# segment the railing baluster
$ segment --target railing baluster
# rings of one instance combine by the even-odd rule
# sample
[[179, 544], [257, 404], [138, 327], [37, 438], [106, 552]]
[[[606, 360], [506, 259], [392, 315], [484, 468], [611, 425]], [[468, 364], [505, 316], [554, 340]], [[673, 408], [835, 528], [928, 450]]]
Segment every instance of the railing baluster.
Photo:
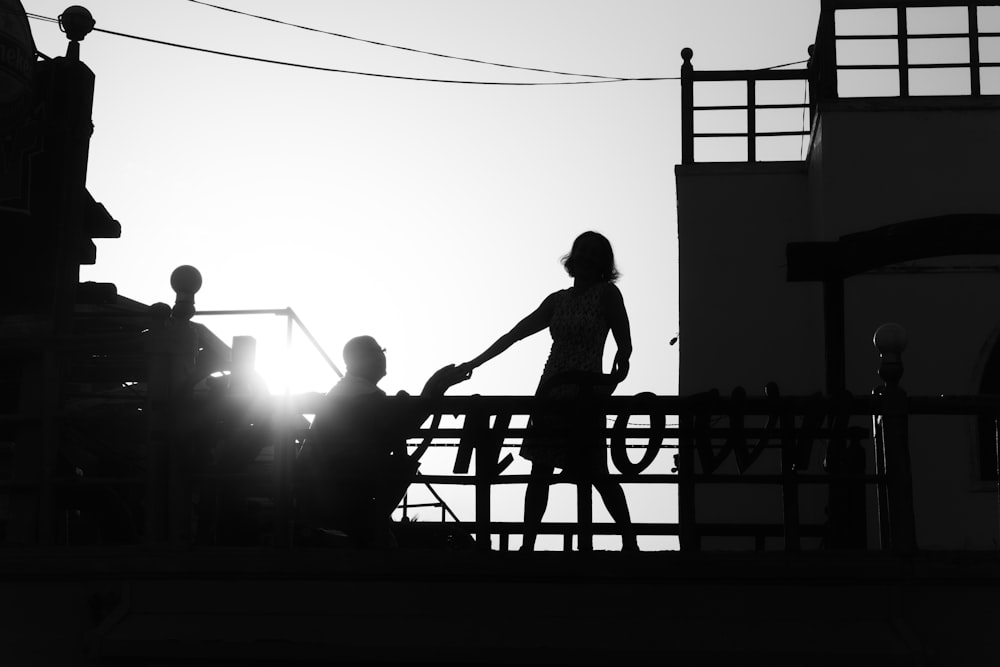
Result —
[[898, 553], [909, 554], [916, 550], [916, 540], [911, 466], [908, 442], [908, 409], [906, 392], [898, 385], [903, 372], [901, 354], [906, 345], [906, 333], [899, 325], [887, 324], [879, 327], [874, 336], [874, 343], [881, 356], [878, 374], [885, 384], [880, 388], [882, 397], [880, 415], [887, 485], [888, 515], [892, 550]]
[[694, 138], [693, 119], [694, 95], [693, 91], [694, 79], [694, 72], [692, 63], [693, 51], [689, 48], [683, 48], [681, 52], [682, 61], [681, 72], [681, 106], [682, 164], [690, 164], [694, 162]]
[[978, 16], [978, 6], [971, 3], [968, 7], [969, 55], [970, 53], [970, 92], [972, 96], [977, 97], [981, 95], [981, 82]]
[[747, 110], [747, 162], [752, 163], [757, 162], [756, 139], [756, 108], [755, 93], [756, 79], [749, 76], [746, 82], [747, 86], [746, 98]]
[[996, 473], [997, 506], [998, 512], [997, 516], [998, 524], [998, 535], [1000, 535], [1000, 417], [994, 416], [993, 420], [994, 428], [994, 450], [996, 458], [995, 468], [994, 472]]
[[906, 15], [906, 6], [899, 6], [896, 11], [897, 17], [897, 36], [898, 58], [899, 92], [900, 97], [908, 97], [910, 93], [909, 90], [908, 61], [908, 35]]
[[811, 98], [814, 110], [821, 101], [832, 101], [837, 99], [839, 95], [837, 58], [837, 44], [835, 18], [835, 4], [833, 0], [821, 0], [821, 8], [818, 28], [814, 51], [814, 57], [818, 59], [817, 71], [813, 74], [818, 84], [815, 98]]
[[593, 551], [593, 521], [592, 516], [593, 488], [589, 479], [581, 482], [577, 483], [577, 510], [579, 530], [577, 542], [579, 551]]
[[694, 472], [695, 454], [694, 429], [693, 416], [688, 410], [679, 416], [680, 436], [678, 440], [677, 466], [678, 484], [678, 514], [680, 550], [685, 551], [691, 551], [698, 550], [700, 541], [696, 529]]
[[[872, 415], [872, 422], [875, 462], [877, 505], [879, 528], [879, 549], [886, 550], [891, 546], [891, 536], [889, 530], [889, 507], [885, 452], [885, 442], [882, 427], [882, 421], [880, 415]], [[872, 395], [881, 396], [880, 388]]]

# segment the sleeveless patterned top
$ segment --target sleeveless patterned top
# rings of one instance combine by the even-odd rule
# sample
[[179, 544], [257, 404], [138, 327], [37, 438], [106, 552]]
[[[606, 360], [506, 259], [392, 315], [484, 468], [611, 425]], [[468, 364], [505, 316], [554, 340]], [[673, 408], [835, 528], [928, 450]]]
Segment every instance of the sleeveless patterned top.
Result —
[[569, 371], [587, 371], [600, 373], [602, 369], [603, 355], [609, 327], [601, 311], [601, 296], [607, 284], [599, 283], [581, 290], [571, 289], [562, 290], [557, 298], [549, 325], [549, 329], [553, 342], [542, 375], [541, 382], [558, 373]]

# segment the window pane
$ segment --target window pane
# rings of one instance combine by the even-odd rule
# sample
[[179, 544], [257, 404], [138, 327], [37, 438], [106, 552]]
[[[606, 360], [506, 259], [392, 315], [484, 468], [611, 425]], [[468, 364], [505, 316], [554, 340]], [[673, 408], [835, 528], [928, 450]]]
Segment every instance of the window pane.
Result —
[[838, 91], [841, 98], [858, 97], [890, 97], [899, 95], [899, 85], [898, 74], [896, 70], [839, 70], [838, 75]]
[[968, 11], [966, 7], [931, 7], [929, 8], [906, 8], [907, 33], [911, 35], [918, 34], [941, 33], [968, 33]]
[[910, 94], [916, 96], [951, 95], [967, 95], [971, 94], [970, 76], [968, 68], [958, 69], [922, 69], [909, 71], [909, 78]]
[[746, 138], [695, 138], [695, 162], [745, 162], [748, 158]]
[[872, 35], [876, 34], [883, 35], [896, 35], [896, 12], [892, 9], [854, 9], [852, 10], [839, 10], [835, 12], [835, 19], [836, 35]]

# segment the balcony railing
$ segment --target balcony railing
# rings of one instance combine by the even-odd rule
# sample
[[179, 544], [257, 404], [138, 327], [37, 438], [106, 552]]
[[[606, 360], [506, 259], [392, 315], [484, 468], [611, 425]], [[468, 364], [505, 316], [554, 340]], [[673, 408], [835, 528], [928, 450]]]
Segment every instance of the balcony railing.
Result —
[[[720, 71], [695, 71], [690, 48], [682, 50], [681, 85], [682, 163], [793, 161], [804, 159], [818, 105], [848, 98], [970, 97], [985, 105], [987, 97], [1000, 95], [1000, 9], [994, 3], [951, 0], [926, 0], [886, 2], [875, 0], [822, 0], [815, 44], [809, 48], [809, 60], [806, 68]], [[763, 82], [790, 82], [777, 87], [763, 102], [760, 90]], [[733, 84], [719, 89], [719, 81]], [[791, 82], [802, 81], [800, 88]]]
[[[639, 536], [676, 537], [682, 550], [698, 550], [714, 539], [742, 540], [748, 548], [789, 550], [833, 548], [913, 550], [916, 544], [907, 433], [910, 414], [974, 416], [997, 422], [1000, 397], [908, 398], [900, 387], [902, 335], [891, 324], [876, 333], [883, 382], [871, 396], [782, 397], [775, 385], [756, 398], [739, 389], [724, 397], [716, 392], [684, 397], [647, 394], [561, 401], [531, 397], [394, 397], [386, 400], [387, 413], [431, 415], [405, 433], [411, 457], [454, 452], [451, 470], [436, 455], [412, 481], [411, 488], [427, 488], [452, 534], [473, 538], [479, 549], [509, 549], [511, 535], [524, 535], [525, 524], [495, 518], [495, 490], [528, 483], [529, 476], [508, 471], [512, 453], [526, 433], [529, 415], [561, 413], [569, 442], [603, 436], [617, 482], [651, 488], [658, 518], [634, 525]], [[163, 307], [122, 315], [119, 326], [143, 316], [145, 326], [105, 327], [63, 338], [39, 338], [16, 326], [2, 342], [8, 358], [27, 360], [13, 366], [26, 389], [17, 413], [0, 415], [0, 519], [4, 543], [49, 545], [134, 544], [182, 546], [190, 543], [295, 546], [298, 526], [296, 458], [309, 433], [310, 416], [323, 411], [323, 395], [273, 395], [246, 381], [249, 370], [235, 359], [222, 360], [228, 350], [211, 332], [180, 317], [163, 320]], [[595, 536], [620, 534], [621, 526], [593, 522], [591, 481], [562, 477], [577, 487], [576, 520], [542, 524], [538, 534], [562, 536], [564, 548], [592, 549]], [[472, 502], [448, 507], [445, 488], [472, 487]], [[197, 392], [188, 380], [216, 369], [230, 374], [206, 379]], [[877, 538], [869, 535], [872, 497], [877, 511]], [[593, 414], [605, 416], [604, 434], [593, 433]], [[732, 519], [719, 510], [736, 505], [747, 511]], [[288, 317], [288, 334], [294, 322], [285, 311], [260, 311]], [[50, 372], [60, 357], [66, 374]], [[209, 356], [199, 375], [197, 357]], [[770, 499], [755, 491], [771, 488]]]
[[[607, 443], [617, 482], [656, 488], [664, 516], [676, 497], [678, 519], [636, 523], [639, 536], [677, 536], [682, 550], [698, 550], [708, 538], [742, 538], [747, 548], [796, 550], [818, 548], [888, 549], [911, 552], [916, 546], [907, 434], [909, 414], [1000, 415], [1000, 397], [910, 398], [891, 382], [871, 397], [782, 397], [772, 385], [764, 397], [749, 397], [740, 389], [727, 396], [711, 393], [688, 397], [644, 395], [564, 402], [524, 397], [388, 398], [388, 410], [430, 409], [433, 417], [409, 435], [410, 452], [446, 447], [455, 454], [452, 470], [419, 473], [412, 486], [434, 488], [439, 508], [449, 487], [472, 487], [474, 502], [442, 513], [449, 531], [473, 536], [478, 548], [508, 550], [511, 535], [524, 534], [524, 523], [494, 520], [492, 494], [503, 485], [526, 485], [529, 475], [508, 473], [509, 452], [527, 432], [522, 424], [529, 414], [599, 412], [608, 416]], [[71, 546], [108, 542], [182, 545], [197, 541], [197, 522], [206, 520], [209, 499], [223, 496], [258, 499], [266, 509], [255, 525], [256, 535], [244, 535], [242, 544], [295, 547], [296, 524], [294, 464], [296, 450], [308, 433], [305, 417], [320, 410], [321, 395], [257, 398], [226, 396], [210, 401], [191, 398], [152, 405], [143, 399], [121, 397], [112, 412], [75, 411], [56, 416], [63, 434], [81, 433], [74, 446], [107, 452], [107, 443], [85, 441], [86, 434], [109, 434], [94, 425], [114, 425], [119, 440], [131, 438], [131, 460], [132, 474], [108, 474], [107, 469], [37, 470], [32, 476], [0, 480], [0, 489], [8, 496], [8, 543], [16, 522], [34, 521], [38, 541]], [[562, 536], [564, 549], [591, 550], [594, 536], [620, 534], [618, 525], [592, 522], [590, 483], [577, 483], [577, 521], [542, 523], [540, 534]], [[753, 509], [751, 519], [720, 522], [704, 515], [727, 503], [740, 502], [740, 490], [763, 486], [779, 490], [781, 507], [769, 513], [766, 502]], [[210, 444], [213, 438], [256, 447], [265, 454], [228, 467], [199, 465], [198, 447]], [[824, 519], [803, 517], [802, 492], [818, 485], [826, 494]], [[104, 534], [101, 522], [139, 513], [146, 517], [130, 536]], [[878, 540], [867, 538], [868, 495], [877, 497]], [[726, 496], [705, 497], [704, 489], [725, 489]], [[8, 416], [3, 419], [8, 426], [26, 417]], [[651, 472], [667, 463], [670, 472]], [[31, 507], [25, 515], [15, 515], [18, 508]]]
[[[692, 65], [693, 51], [685, 48], [681, 53], [683, 60], [681, 71], [681, 99], [682, 163], [689, 164], [697, 161], [695, 153], [710, 141], [716, 144], [725, 142], [726, 146], [713, 152], [714, 161], [750, 162], [800, 159], [804, 152], [804, 142], [811, 129], [811, 110], [808, 89], [809, 72], [805, 69], [736, 70], [732, 71], [696, 71]], [[722, 101], [707, 104], [701, 100], [705, 97]], [[761, 94], [767, 86], [766, 96]], [[781, 141], [783, 145], [770, 145]]]

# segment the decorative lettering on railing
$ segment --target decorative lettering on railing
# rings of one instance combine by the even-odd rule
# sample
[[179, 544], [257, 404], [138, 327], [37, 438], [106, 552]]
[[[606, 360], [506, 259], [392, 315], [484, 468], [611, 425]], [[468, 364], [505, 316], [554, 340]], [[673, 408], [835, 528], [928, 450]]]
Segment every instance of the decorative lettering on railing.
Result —
[[490, 413], [485, 410], [473, 410], [468, 413], [465, 418], [458, 450], [453, 469], [454, 474], [468, 474], [473, 450], [476, 454], [477, 471], [488, 480], [500, 475], [513, 461], [513, 456], [508, 453], [501, 461], [500, 456], [503, 447], [505, 436], [509, 428], [512, 417], [511, 413], [501, 413], [496, 415], [493, 428], [489, 425]]
[[[741, 387], [735, 388], [726, 404], [728, 410], [723, 414], [717, 414], [713, 407], [722, 403], [718, 389], [692, 396], [692, 425], [694, 445], [703, 474], [712, 474], [732, 455], [740, 474], [745, 474], [768, 448], [777, 445], [794, 453], [790, 460], [796, 473], [809, 471], [817, 440], [826, 440], [828, 452], [830, 447], [844, 448], [848, 439], [859, 447], [860, 440], [867, 436], [867, 430], [850, 426], [854, 397], [847, 391], [829, 399], [818, 393], [803, 399], [797, 413], [783, 400], [777, 386], [770, 382], [764, 391], [767, 401], [766, 422], [762, 428], [752, 429], [745, 424], [748, 413], [746, 390]], [[721, 446], [714, 444], [713, 433], [723, 431], [726, 438]], [[751, 447], [749, 443], [751, 432], [759, 433]], [[722, 418], [728, 422], [722, 427], [716, 423]]]
[[[912, 544], [906, 488], [905, 427], [907, 400], [901, 393], [890, 401], [885, 388], [874, 397], [859, 399], [845, 392], [832, 396], [785, 397], [771, 384], [763, 397], [751, 397], [740, 387], [724, 398], [715, 391], [692, 397], [641, 395], [558, 400], [523, 397], [446, 397], [430, 400], [413, 397], [392, 398], [389, 409], [431, 415], [431, 419], [407, 434], [412, 457], [434, 446], [457, 447], [452, 475], [421, 472], [413, 481], [427, 488], [455, 526], [451, 530], [475, 535], [481, 549], [499, 536], [501, 549], [507, 548], [509, 536], [522, 534], [524, 524], [491, 520], [490, 505], [493, 486], [528, 483], [528, 475], [508, 473], [514, 456], [505, 452], [529, 431], [516, 420], [535, 414], [590, 415], [589, 438], [598, 422], [602, 422], [609, 453], [624, 482], [677, 488], [680, 520], [638, 524], [637, 530], [642, 536], [680, 536], [683, 549], [699, 549], [701, 537], [753, 539], [758, 549], [766, 548], [766, 539], [781, 538], [787, 550], [823, 545], [838, 548], [867, 548], [868, 497], [871, 486], [876, 486], [883, 548], [906, 549]], [[182, 539], [191, 531], [180, 524], [192, 513], [184, 504], [193, 501], [200, 515], [204, 513], [197, 499], [229, 497], [244, 491], [258, 498], [272, 494], [277, 509], [282, 499], [294, 499], [294, 481], [280, 471], [280, 452], [302, 442], [305, 427], [279, 424], [316, 411], [321, 396], [308, 400], [274, 400], [273, 459], [252, 462], [245, 470], [224, 471], [194, 467], [170, 471], [183, 476], [167, 486], [173, 490], [191, 489], [193, 496], [174, 493], [163, 501], [171, 517], [157, 515], [163, 526], [139, 539], [171, 533]], [[779, 487], [782, 500], [779, 516], [763, 505], [753, 518], [721, 523], [709, 513], [699, 517], [694, 507], [708, 508], [697, 498], [739, 498], [740, 489], [762, 485]], [[575, 535], [583, 545], [591, 535], [617, 535], [618, 526], [590, 523], [579, 516], [576, 522], [542, 523], [542, 533], [563, 536], [565, 545]], [[474, 486], [476, 505], [453, 513], [430, 485]], [[815, 502], [805, 505], [800, 522], [799, 493], [805, 487], [828, 489], [827, 519], [817, 522]], [[56, 485], [140, 485], [144, 479], [96, 479], [88, 472], [79, 480], [54, 479]], [[650, 471], [660, 449], [675, 449], [678, 464], [672, 475]], [[293, 517], [273, 512], [273, 525], [260, 533], [279, 537]], [[995, 405], [964, 407], [947, 414], [995, 412]], [[876, 416], [874, 438], [869, 428], [851, 425], [852, 419]], [[578, 490], [590, 490], [586, 479], [565, 476], [558, 481], [578, 484]], [[816, 471], [815, 448], [826, 444], [822, 470]], [[232, 408], [246, 406], [245, 397], [231, 396]], [[579, 428], [570, 420], [556, 420], [572, 433]], [[231, 411], [203, 407], [222, 419]], [[865, 474], [869, 459], [878, 462], [874, 474]], [[726, 460], [734, 465], [730, 473], [720, 468]], [[474, 452], [477, 460], [473, 476], [469, 476]], [[154, 402], [152, 408], [166, 410], [166, 405]], [[161, 437], [179, 437], [173, 430]]]
[[649, 407], [642, 411], [642, 415], [648, 415], [649, 420], [648, 439], [642, 456], [639, 462], [633, 463], [627, 454], [627, 442], [626, 431], [629, 427], [631, 419], [634, 415], [630, 412], [624, 412], [616, 417], [611, 433], [610, 444], [610, 450], [612, 461], [617, 469], [624, 475], [636, 475], [645, 471], [654, 461], [662, 447], [666, 432], [666, 416], [656, 410], [655, 401], [656, 395], [649, 392], [643, 392], [635, 396]]

